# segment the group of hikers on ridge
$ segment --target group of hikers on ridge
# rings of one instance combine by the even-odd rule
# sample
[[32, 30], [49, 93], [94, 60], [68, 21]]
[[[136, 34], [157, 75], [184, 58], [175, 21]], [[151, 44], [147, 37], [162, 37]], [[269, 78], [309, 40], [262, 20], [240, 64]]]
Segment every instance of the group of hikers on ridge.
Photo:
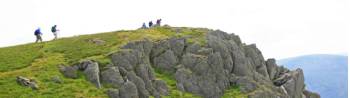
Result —
[[[43, 32], [42, 34], [41, 30], [39, 26], [35, 31], [34, 34], [36, 37], [36, 42], [35, 40], [36, 44], [38, 42], [42, 42], [42, 38]], [[54, 40], [58, 39], [57, 38], [57, 34], [59, 30], [57, 29], [57, 25], [55, 25], [51, 27], [51, 32], [52, 32], [54, 36]]]
[[143, 23], [141, 29], [145, 29], [150, 28], [156, 26], [161, 26], [161, 20], [163, 19], [157, 19], [156, 22], [155, 26], [152, 21], [149, 21], [148, 24], [148, 28], [145, 22]]
[[[161, 26], [161, 23], [162, 19], [157, 19], [156, 22], [155, 26], [152, 21], [149, 21], [148, 26], [147, 28], [146, 22], [145, 24], [144, 22], [142, 26], [141, 29], [145, 29], [157, 26]], [[41, 42], [43, 41], [42, 38], [43, 33], [41, 31], [40, 27], [39, 27], [35, 30], [34, 35], [36, 36], [36, 40], [35, 43]], [[51, 27], [51, 32], [53, 33], [54, 37], [53, 41], [54, 39], [55, 41], [58, 37], [58, 36], [57, 34], [59, 30], [57, 29], [57, 25], [55, 25]]]

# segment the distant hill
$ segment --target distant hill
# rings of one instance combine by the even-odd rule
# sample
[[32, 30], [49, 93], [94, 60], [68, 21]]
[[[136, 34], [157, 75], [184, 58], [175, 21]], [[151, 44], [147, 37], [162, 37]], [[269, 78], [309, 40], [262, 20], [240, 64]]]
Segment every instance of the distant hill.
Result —
[[307, 87], [307, 89], [309, 89], [313, 91], [319, 92], [321, 96], [321, 98], [347, 98], [348, 94], [347, 95], [348, 89], [347, 69], [348, 63], [348, 58], [347, 56], [339, 55], [319, 54], [315, 54], [313, 55], [309, 55], [301, 56], [290, 58], [278, 60], [277, 64], [286, 66], [288, 68], [294, 69], [298, 68], [302, 68], [304, 72], [305, 76], [305, 80]]

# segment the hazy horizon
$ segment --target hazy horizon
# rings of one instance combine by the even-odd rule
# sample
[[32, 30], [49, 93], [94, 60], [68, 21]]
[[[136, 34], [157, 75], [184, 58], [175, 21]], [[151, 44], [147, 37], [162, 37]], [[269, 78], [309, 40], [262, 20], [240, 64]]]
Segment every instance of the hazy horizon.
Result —
[[60, 31], [59, 36], [62, 37], [112, 31], [126, 29], [135, 29], [140, 27], [143, 22], [154, 21], [159, 18], [163, 18], [163, 23], [171, 26], [202, 27], [213, 29], [218, 29], [230, 33], [234, 33], [240, 36], [243, 42], [250, 44], [255, 43], [262, 52], [265, 58], [275, 58], [280, 59], [309, 54], [347, 54], [348, 49], [349, 18], [348, 1], [344, 0], [299, 0], [289, 1], [271, 0], [263, 1], [257, 0], [235, 1], [224, 0], [206, 1], [193, 1], [179, 0], [175, 1], [153, 0], [130, 0], [126, 1], [104, 0], [11, 0], [7, 1], [0, 1], [0, 34], [0, 47], [29, 43], [35, 41], [33, 33], [36, 28], [40, 27], [44, 33], [43, 40], [50, 40], [54, 37], [50, 31], [51, 26], [57, 24]]

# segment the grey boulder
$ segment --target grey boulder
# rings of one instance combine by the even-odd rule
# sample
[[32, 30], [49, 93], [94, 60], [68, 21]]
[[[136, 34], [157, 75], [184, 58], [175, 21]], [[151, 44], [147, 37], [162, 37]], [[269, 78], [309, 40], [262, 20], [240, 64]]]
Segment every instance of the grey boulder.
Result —
[[110, 84], [114, 87], [120, 87], [124, 82], [123, 78], [120, 73], [118, 67], [113, 66], [111, 67], [107, 67], [107, 69], [101, 72], [101, 79], [103, 83]]
[[117, 89], [108, 89], [107, 92], [107, 96], [108, 94], [109, 98], [120, 98], [119, 95], [119, 90]]
[[160, 80], [156, 80], [153, 82], [153, 86], [154, 85], [156, 90], [159, 91], [160, 94], [163, 95], [169, 95], [169, 93], [167, 85], [164, 81]]
[[120, 98], [139, 98], [138, 91], [136, 85], [130, 81], [128, 81], [124, 83], [119, 90], [119, 94]]
[[69, 78], [73, 78], [74, 79], [78, 78], [77, 72], [77, 68], [75, 68], [71, 66], [69, 66], [59, 65], [59, 69], [62, 74], [66, 77]]
[[305, 86], [304, 81], [304, 77], [303, 72], [302, 70], [298, 68], [299, 69], [294, 70], [296, 71], [291, 71], [291, 79], [290, 79], [284, 84], [283, 85], [285, 88], [289, 96], [290, 94], [291, 98], [301, 98], [302, 96], [303, 91]]
[[92, 83], [98, 88], [101, 88], [100, 79], [99, 71], [99, 67], [97, 62], [94, 62], [94, 63], [87, 65], [87, 67], [84, 71], [84, 73], [87, 79], [88, 80]]
[[37, 81], [35, 81], [31, 79], [26, 78], [22, 76], [17, 76], [16, 79], [17, 83], [21, 85], [22, 86], [30, 87], [34, 90], [38, 90], [39, 88], [39, 87], [36, 82]]
[[153, 60], [153, 63], [155, 67], [160, 69], [166, 71], [174, 73], [175, 71], [175, 67], [177, 63], [177, 58], [173, 52], [174, 51], [168, 50], [166, 51], [162, 54], [160, 54], [157, 58], [156, 56]]
[[253, 91], [258, 88], [257, 84], [253, 82], [255, 81], [251, 79], [250, 79], [247, 77], [241, 77], [237, 79], [235, 83], [237, 85], [240, 87], [241, 92], [246, 93]]
[[145, 85], [144, 81], [133, 72], [128, 72], [127, 77], [127, 79], [134, 83], [136, 86], [138, 93], [139, 97], [142, 98], [148, 98], [149, 94], [149, 93], [145, 87]]

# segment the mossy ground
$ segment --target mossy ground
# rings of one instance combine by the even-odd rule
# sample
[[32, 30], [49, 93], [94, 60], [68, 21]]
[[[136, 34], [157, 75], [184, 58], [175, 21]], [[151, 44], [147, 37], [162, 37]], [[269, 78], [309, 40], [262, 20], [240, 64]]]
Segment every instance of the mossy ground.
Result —
[[[98, 89], [92, 84], [90, 82], [86, 81], [84, 75], [80, 74], [78, 79], [72, 79], [66, 78], [59, 72], [58, 67], [59, 64], [70, 65], [75, 64], [82, 60], [87, 59], [95, 60], [103, 66], [111, 62], [110, 61], [108, 55], [117, 51], [118, 51], [119, 47], [131, 41], [134, 41], [148, 39], [154, 41], [165, 39], [172, 37], [179, 37], [192, 36], [188, 40], [189, 42], [198, 43], [203, 45], [205, 42], [205, 35], [208, 29], [194, 28], [180, 28], [182, 32], [178, 34], [172, 27], [158, 27], [150, 29], [126, 30], [110, 32], [88, 35], [84, 35], [67, 38], [62, 38], [57, 40], [39, 43], [33, 43], [9, 47], [0, 48], [0, 98], [10, 98], [14, 97], [27, 98], [71, 98], [75, 97], [90, 98], [103, 98], [108, 96], [105, 94], [106, 88]], [[177, 98], [181, 97], [184, 98], [192, 98], [197, 96], [187, 93], [182, 92], [176, 89], [176, 83], [173, 78], [165, 74], [157, 74], [157, 78], [166, 81], [170, 88], [170, 96], [166, 97]], [[31, 78], [36, 80], [39, 85], [39, 90], [33, 90], [28, 87], [22, 87], [16, 83], [16, 76], [22, 76]], [[57, 76], [64, 81], [62, 84], [54, 83], [51, 78]], [[95, 44], [90, 41], [96, 39], [106, 41], [102, 44]], [[239, 92], [236, 88], [231, 92], [236, 92], [235, 95]], [[232, 97], [224, 97], [228, 98]]]
[[225, 91], [224, 96], [223, 94], [222, 98], [247, 98], [247, 95], [240, 92], [240, 90], [238, 86], [234, 86]]

